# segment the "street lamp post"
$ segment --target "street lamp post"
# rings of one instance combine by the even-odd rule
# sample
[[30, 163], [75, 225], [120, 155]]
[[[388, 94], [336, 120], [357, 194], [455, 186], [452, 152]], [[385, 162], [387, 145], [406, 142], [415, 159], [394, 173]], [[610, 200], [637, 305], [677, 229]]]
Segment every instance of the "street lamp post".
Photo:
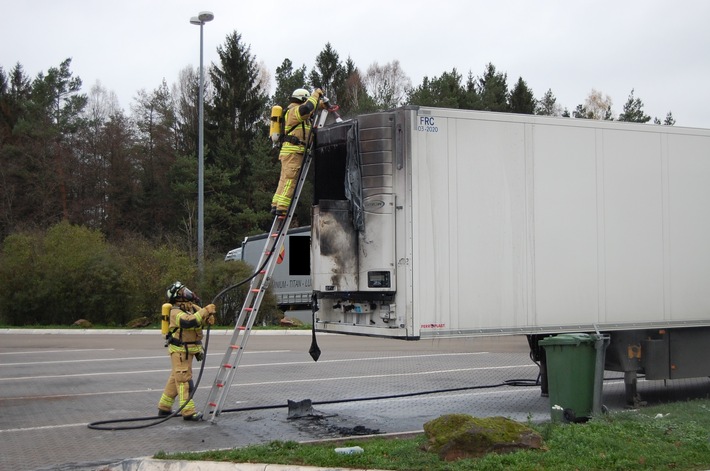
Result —
[[198, 211], [197, 244], [198, 271], [201, 279], [204, 271], [204, 122], [203, 115], [204, 83], [203, 56], [203, 28], [204, 24], [214, 19], [213, 13], [208, 11], [202, 11], [197, 16], [190, 19], [191, 24], [200, 26], [200, 69], [198, 105]]

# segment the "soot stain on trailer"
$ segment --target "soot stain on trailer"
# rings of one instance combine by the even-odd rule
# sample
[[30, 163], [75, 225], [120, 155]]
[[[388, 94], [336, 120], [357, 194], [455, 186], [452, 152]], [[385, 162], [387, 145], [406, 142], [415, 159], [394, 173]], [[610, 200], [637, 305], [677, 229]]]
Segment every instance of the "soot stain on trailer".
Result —
[[340, 286], [343, 276], [347, 274], [357, 274], [357, 266], [358, 262], [356, 249], [357, 245], [356, 237], [348, 211], [335, 211], [321, 212], [318, 228], [318, 235], [321, 255], [330, 258], [333, 262], [331, 281], [333, 285]]

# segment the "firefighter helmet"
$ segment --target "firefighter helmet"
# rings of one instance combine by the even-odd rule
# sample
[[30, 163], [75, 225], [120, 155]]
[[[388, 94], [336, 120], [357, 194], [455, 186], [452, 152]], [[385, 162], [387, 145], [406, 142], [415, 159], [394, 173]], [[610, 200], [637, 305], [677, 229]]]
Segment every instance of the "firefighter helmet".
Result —
[[293, 102], [300, 103], [304, 103], [310, 96], [310, 95], [309, 91], [303, 88], [300, 88], [293, 91], [291, 98], [292, 103]]
[[179, 295], [180, 291], [184, 286], [181, 282], [177, 281], [176, 281], [168, 288], [166, 294], [168, 299], [171, 303], [175, 301]]
[[170, 303], [173, 303], [179, 299], [189, 301], [193, 301], [197, 300], [197, 296], [183, 284], [179, 281], [175, 281], [168, 289], [166, 294]]

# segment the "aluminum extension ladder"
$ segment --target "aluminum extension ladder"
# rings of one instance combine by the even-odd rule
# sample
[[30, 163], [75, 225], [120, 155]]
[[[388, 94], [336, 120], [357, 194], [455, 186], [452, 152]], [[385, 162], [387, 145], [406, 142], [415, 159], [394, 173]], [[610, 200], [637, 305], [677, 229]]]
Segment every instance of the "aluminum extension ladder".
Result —
[[[263, 297], [270, 282], [282, 246], [293, 216], [293, 210], [296, 206], [312, 160], [313, 138], [311, 140], [304, 156], [302, 167], [292, 200], [286, 215], [275, 217], [268, 237], [246, 297], [235, 325], [235, 329], [221, 363], [208, 397], [204, 411], [211, 413], [210, 422], [214, 422], [222, 411], [230, 388], [244, 352]], [[329, 109], [323, 109], [317, 116], [314, 123], [314, 127], [322, 127], [325, 123]]]

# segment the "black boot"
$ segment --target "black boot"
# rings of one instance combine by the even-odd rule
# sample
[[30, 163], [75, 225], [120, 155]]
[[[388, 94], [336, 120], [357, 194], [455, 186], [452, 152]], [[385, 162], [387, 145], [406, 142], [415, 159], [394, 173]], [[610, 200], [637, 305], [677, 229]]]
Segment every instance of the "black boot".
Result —
[[183, 416], [183, 419], [187, 421], [202, 421], [203, 417], [203, 416], [202, 412], [195, 412], [194, 414], [187, 416]]

